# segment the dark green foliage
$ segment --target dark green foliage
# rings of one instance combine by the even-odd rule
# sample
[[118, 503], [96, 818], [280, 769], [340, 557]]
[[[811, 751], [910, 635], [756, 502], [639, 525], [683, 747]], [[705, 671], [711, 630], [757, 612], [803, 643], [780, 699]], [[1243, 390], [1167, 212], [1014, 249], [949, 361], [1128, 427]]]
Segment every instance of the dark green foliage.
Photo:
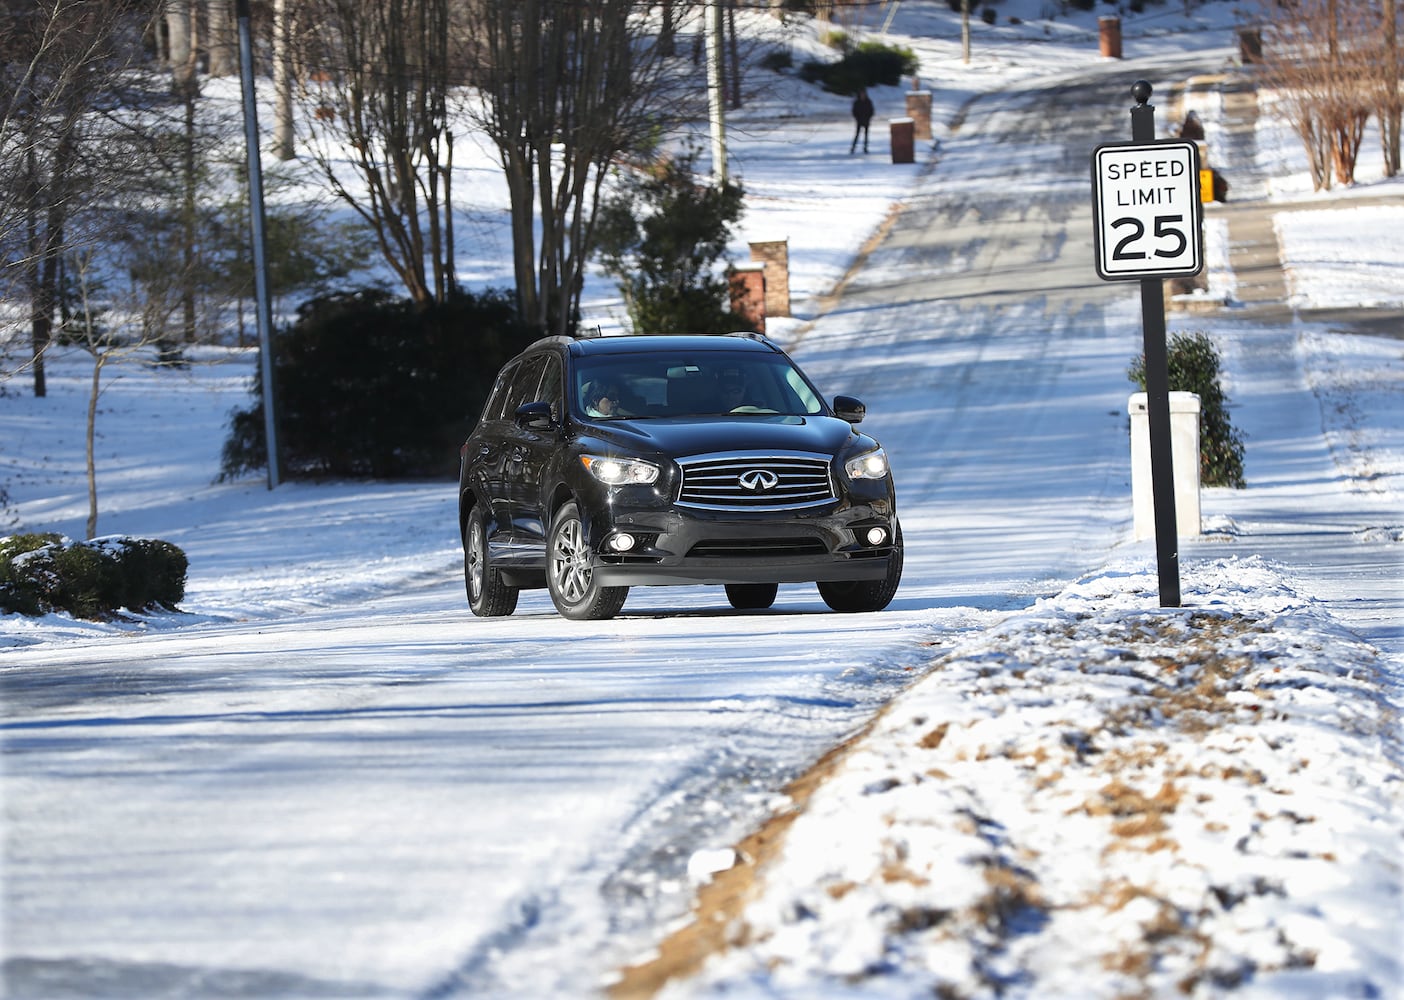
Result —
[[915, 74], [919, 67], [918, 59], [912, 50], [873, 42], [865, 42], [844, 55], [839, 61], [831, 63], [809, 61], [801, 67], [799, 75], [804, 81], [818, 84], [828, 91], [848, 95], [854, 94], [860, 89], [878, 86], [897, 86], [903, 77]]
[[[500, 365], [537, 338], [540, 332], [519, 322], [511, 298], [503, 293], [457, 294], [445, 302], [421, 308], [381, 291], [366, 290], [321, 297], [302, 306], [292, 327], [279, 331], [275, 342], [280, 467], [287, 478], [392, 478], [449, 476], [457, 470], [458, 449], [476, 419]], [[266, 465], [261, 381], [255, 381], [256, 406], [233, 413], [222, 461], [222, 476], [230, 478]]]
[[981, 18], [983, 22], [989, 25], [995, 25], [997, 18], [997, 12], [993, 7], [987, 6], [982, 8], [981, 13]]
[[18, 613], [33, 616], [43, 614], [47, 609], [42, 598], [44, 594], [53, 592], [58, 584], [51, 571], [52, 558], [46, 555], [46, 550], [62, 542], [61, 536], [54, 534], [23, 534], [0, 539], [0, 613]]
[[[1201, 481], [1203, 485], [1243, 488], [1244, 484], [1244, 446], [1241, 434], [1231, 426], [1225, 395], [1219, 383], [1221, 357], [1205, 333], [1177, 333], [1172, 336], [1167, 346], [1167, 369], [1169, 390], [1195, 393], [1200, 399], [1200, 451]], [[1134, 359], [1127, 376], [1146, 392], [1145, 358], [1141, 355]]]
[[105, 618], [121, 608], [138, 611], [160, 607], [173, 608], [184, 596], [188, 562], [183, 550], [165, 541], [113, 537], [77, 543], [53, 533], [15, 535], [0, 540], [0, 612], [36, 616], [59, 610], [86, 619]]
[[602, 205], [597, 222], [597, 250], [606, 272], [618, 280], [636, 334], [732, 332], [746, 327], [743, 319], [730, 311], [728, 279], [715, 273], [715, 265], [725, 251], [732, 227], [742, 215], [744, 191], [730, 181], [720, 186], [699, 182], [693, 174], [697, 151], [693, 148], [673, 159], [659, 162], [650, 172], [629, 174], [620, 189]]
[[123, 537], [110, 537], [86, 543], [100, 549], [115, 566], [118, 573], [117, 585], [121, 596], [120, 606], [135, 609], [154, 606], [172, 607], [183, 598], [188, 567], [188, 561], [182, 549], [164, 540]]
[[782, 72], [793, 67], [793, 59], [789, 50], [783, 49], [777, 49], [768, 52], [759, 60], [761, 67], [774, 72]]

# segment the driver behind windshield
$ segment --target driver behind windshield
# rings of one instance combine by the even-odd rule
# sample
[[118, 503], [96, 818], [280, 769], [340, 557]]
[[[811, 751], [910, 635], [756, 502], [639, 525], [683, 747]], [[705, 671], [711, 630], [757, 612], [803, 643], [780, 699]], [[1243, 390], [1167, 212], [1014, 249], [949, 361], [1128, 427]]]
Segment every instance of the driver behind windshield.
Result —
[[582, 388], [581, 397], [583, 401], [586, 414], [591, 417], [608, 417], [617, 415], [619, 395], [619, 390], [600, 381], [591, 381]]

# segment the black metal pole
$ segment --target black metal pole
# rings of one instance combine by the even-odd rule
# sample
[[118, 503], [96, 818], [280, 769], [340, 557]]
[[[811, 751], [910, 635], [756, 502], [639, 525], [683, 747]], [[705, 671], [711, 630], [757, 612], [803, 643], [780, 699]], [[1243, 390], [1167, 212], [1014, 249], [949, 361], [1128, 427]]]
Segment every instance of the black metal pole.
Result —
[[249, 0], [236, 0], [236, 9], [250, 204], [252, 255], [254, 270], [257, 328], [259, 339], [269, 490], [276, 489], [280, 480], [275, 412], [275, 389], [273, 375], [271, 308], [266, 253], [266, 227], [253, 69]]
[[[1181, 603], [1178, 557], [1178, 528], [1176, 518], [1169, 389], [1163, 278], [1142, 278], [1141, 283], [1142, 310], [1154, 521], [1161, 607], [1179, 607]], [[1154, 106], [1148, 103], [1153, 88], [1147, 81], [1136, 81], [1131, 94], [1138, 104], [1131, 109], [1132, 142], [1155, 142]]]

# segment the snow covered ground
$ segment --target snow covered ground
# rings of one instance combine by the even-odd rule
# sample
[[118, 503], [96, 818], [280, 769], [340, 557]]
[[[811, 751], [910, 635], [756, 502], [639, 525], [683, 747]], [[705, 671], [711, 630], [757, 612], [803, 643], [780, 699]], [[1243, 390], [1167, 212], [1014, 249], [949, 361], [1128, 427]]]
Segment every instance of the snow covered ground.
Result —
[[[695, 856], [699, 917], [668, 940], [645, 934], [633, 969], [612, 982], [617, 995], [644, 994], [669, 973], [666, 997], [1167, 996], [1404, 996], [1404, 789], [1399, 724], [1404, 657], [1404, 342], [1307, 325], [1261, 328], [1227, 311], [1193, 318], [1222, 348], [1233, 419], [1248, 437], [1248, 489], [1204, 491], [1204, 537], [1182, 545], [1182, 609], [1158, 608], [1154, 547], [1129, 541], [1129, 508], [1098, 543], [1079, 578], [1045, 595], [1008, 594], [1001, 603], [958, 604], [934, 559], [910, 563], [907, 593], [949, 601], [897, 603], [890, 636], [873, 646], [874, 670], [911, 668], [911, 637], [941, 626], [918, 681], [777, 804], [775, 821], [739, 846], [717, 841]], [[4, 885], [4, 981], [13, 996], [48, 996], [32, 961], [71, 945], [57, 939], [84, 920], [60, 899], [37, 900], [32, 864], [49, 846], [13, 837], [39, 801], [61, 815], [66, 787], [24, 767], [84, 705], [37, 699], [48, 654], [70, 662], [72, 649], [123, 674], [159, 673], [159, 663], [123, 658], [131, 647], [181, 660], [188, 631], [258, 623], [272, 657], [298, 615], [351, 634], [362, 604], [391, 594], [406, 622], [364, 648], [389, 689], [447, 636], [414, 628], [416, 606], [453, 576], [452, 491], [441, 484], [213, 484], [228, 410], [245, 402], [252, 358], [213, 349], [185, 374], [128, 366], [110, 373], [99, 411], [100, 531], [166, 537], [192, 554], [184, 614], [106, 622], [0, 617], [5, 866], [31, 865]], [[774, 328], [805, 359], [863, 331], [825, 319], [822, 303], [879, 221], [927, 169], [847, 156], [850, 126], [843, 100], [806, 92], [803, 106], [783, 93], [735, 127], [731, 149], [749, 194], [743, 239], [790, 238], [796, 318]], [[1369, 134], [1357, 189], [1333, 193], [1327, 215], [1283, 209], [1278, 223], [1294, 306], [1404, 306], [1402, 209], [1349, 207], [1353, 197], [1400, 197], [1399, 182], [1381, 182]], [[86, 512], [80, 427], [87, 375], [81, 355], [55, 354], [48, 400], [34, 401], [17, 378], [0, 401], [0, 470], [20, 528], [81, 535]], [[1094, 18], [977, 28], [974, 61], [963, 67], [946, 5], [903, 2], [889, 30], [920, 51], [938, 122], [952, 121], [971, 94], [1045, 80], [1098, 61]], [[451, 996], [465, 987], [435, 966], [478, 926], [465, 916], [430, 940], [317, 938], [380, 990], [344, 977], [342, 995]], [[153, 968], [195, 951], [205, 914], [102, 889], [99, 861], [61, 875], [85, 907], [133, 910], [113, 945]], [[435, 872], [459, 849], [448, 828], [402, 829], [382, 818], [402, 891], [383, 897], [405, 926], [437, 905]], [[1127, 56], [1230, 45], [1237, 8], [1214, 3], [1191, 11], [1153, 5], [1142, 23], [1127, 15]], [[841, 618], [789, 615], [747, 620], [730, 641], [761, 672], [822, 648]], [[607, 648], [637, 661], [685, 657], [701, 626], [666, 617], [695, 599], [685, 591], [660, 597]], [[592, 845], [546, 832], [569, 819], [538, 808], [533, 789], [515, 789], [535, 851], [498, 859], [504, 877], [569, 870]], [[545, 616], [477, 629], [478, 656], [546, 657], [551, 646], [599, 637]], [[316, 838], [364, 831], [349, 810], [333, 832], [307, 823], [307, 845], [281, 845], [300, 871], [353, 886], [369, 874], [339, 869]], [[1274, 198], [1300, 200], [1304, 161], [1267, 120], [1259, 139]], [[258, 948], [308, 975], [338, 962], [301, 953], [277, 931], [304, 900], [280, 900], [259, 924]], [[305, 682], [265, 709], [292, 735], [320, 717], [327, 678], [309, 667]], [[166, 995], [315, 995], [309, 980], [291, 976], [173, 987]], [[521, 968], [511, 996], [594, 995], [610, 986]], [[218, 875], [232, 912], [257, 913], [261, 902], [240, 871], [205, 870], [191, 857], [188, 881]], [[103, 983], [98, 959], [84, 995], [156, 995], [163, 978]], [[473, 254], [484, 282], [501, 282], [499, 232], [484, 224]], [[192, 716], [234, 711], [211, 680], [180, 704]], [[619, 305], [603, 282], [589, 289], [592, 314], [606, 329], [619, 323]], [[248, 785], [285, 781], [276, 747], [249, 762]], [[477, 718], [510, 757], [525, 722]], [[400, 702], [383, 717], [356, 721], [386, 755]], [[1210, 246], [1211, 285], [1232, 288], [1227, 248]], [[605, 808], [584, 785], [566, 796], [580, 817]], [[415, 822], [435, 818], [429, 791], [402, 803]], [[899, 471], [921, 460], [916, 432], [894, 450]], [[931, 338], [923, 363], [939, 369], [957, 348]], [[942, 530], [977, 535], [982, 512], [971, 509]], [[1004, 552], [986, 570], [993, 592], [1018, 556]], [[877, 95], [880, 118], [901, 106], [894, 88]], [[136, 730], [152, 721], [134, 706], [115, 709]], [[18, 914], [50, 917], [55, 929], [14, 925]], [[285, 803], [325, 823], [319, 802]], [[476, 671], [511, 669], [465, 652]], [[188, 816], [226, 817], [202, 799]], [[560, 961], [584, 961], [564, 942]], [[484, 887], [483, 911], [502, 903]]]

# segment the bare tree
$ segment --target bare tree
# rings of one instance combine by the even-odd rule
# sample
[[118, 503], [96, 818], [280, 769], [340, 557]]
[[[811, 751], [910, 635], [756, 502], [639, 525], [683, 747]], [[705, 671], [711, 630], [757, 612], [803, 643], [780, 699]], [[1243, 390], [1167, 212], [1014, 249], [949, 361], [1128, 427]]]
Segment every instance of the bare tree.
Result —
[[77, 312], [64, 329], [70, 341], [87, 352], [92, 361], [85, 425], [85, 446], [88, 507], [85, 538], [96, 537], [99, 512], [96, 448], [98, 405], [103, 386], [103, 375], [108, 366], [150, 352], [150, 347], [157, 340], [139, 328], [133, 336], [116, 325], [109, 325], [110, 318], [121, 313], [111, 301], [105, 301], [102, 272], [98, 262], [103, 252], [98, 244], [75, 249], [69, 256], [76, 293]]
[[1279, 93], [1291, 125], [1304, 144], [1315, 189], [1330, 189], [1333, 180], [1343, 184], [1352, 184], [1360, 146], [1370, 114], [1378, 107], [1380, 87], [1375, 40], [1379, 28], [1366, 0], [1280, 0], [1266, 24], [1263, 64], [1264, 77]]
[[0, 147], [0, 243], [7, 282], [29, 306], [35, 395], [47, 394], [43, 357], [52, 337], [54, 318], [60, 299], [61, 268], [69, 221], [88, 205], [100, 200], [110, 176], [102, 167], [98, 147], [102, 141], [99, 112], [128, 68], [139, 58], [144, 5], [135, 0], [11, 0], [0, 41]]
[[[609, 165], [623, 154], [648, 147], [681, 121], [702, 116], [702, 88], [682, 86], [666, 53], [672, 47], [671, 35], [659, 35], [648, 4], [637, 0], [476, 0], [469, 6], [472, 79], [484, 99], [475, 120], [498, 149], [511, 202], [514, 272], [522, 318], [555, 333], [567, 333], [576, 323], [586, 264], [591, 254], [594, 219]], [[689, 4], [674, 0], [668, 14], [680, 17]]]
[[[317, 104], [308, 144], [309, 154], [337, 196], [357, 212], [374, 230], [382, 255], [417, 304], [441, 301], [456, 287], [453, 253], [450, 52], [449, 0], [322, 0], [315, 17], [319, 29], [308, 50], [319, 80], [308, 85]], [[349, 184], [343, 171], [352, 167], [359, 183]]]
[[1401, 108], [1400, 79], [1401, 69], [1398, 47], [1398, 32], [1396, 0], [1381, 0], [1381, 53], [1373, 63], [1376, 68], [1375, 78], [1380, 91], [1377, 101], [1377, 115], [1380, 125], [1380, 135], [1384, 160], [1384, 173], [1387, 178], [1397, 176], [1401, 169]]

